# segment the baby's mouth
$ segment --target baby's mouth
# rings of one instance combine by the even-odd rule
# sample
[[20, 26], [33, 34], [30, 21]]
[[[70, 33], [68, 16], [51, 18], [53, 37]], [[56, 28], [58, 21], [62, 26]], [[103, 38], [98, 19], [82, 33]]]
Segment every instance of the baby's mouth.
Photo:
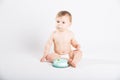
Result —
[[62, 29], [58, 27], [57, 27], [57, 29]]
[[62, 31], [63, 31], [63, 29], [58, 27], [57, 26], [57, 30]]

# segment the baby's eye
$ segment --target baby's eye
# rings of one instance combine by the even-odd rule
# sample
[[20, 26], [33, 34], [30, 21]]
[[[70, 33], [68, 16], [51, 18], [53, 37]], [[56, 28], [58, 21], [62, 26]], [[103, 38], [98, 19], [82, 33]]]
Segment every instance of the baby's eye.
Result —
[[61, 22], [64, 24], [65, 24], [65, 22]]
[[57, 21], [57, 23], [60, 23], [60, 21]]

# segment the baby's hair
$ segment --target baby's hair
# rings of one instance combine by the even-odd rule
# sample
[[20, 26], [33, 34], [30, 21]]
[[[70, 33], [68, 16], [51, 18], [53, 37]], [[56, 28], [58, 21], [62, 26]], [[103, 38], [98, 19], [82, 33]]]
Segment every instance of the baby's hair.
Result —
[[70, 12], [66, 11], [60, 11], [59, 13], [58, 11], [57, 17], [60, 17], [68, 15], [71, 23], [72, 21], [72, 16]]

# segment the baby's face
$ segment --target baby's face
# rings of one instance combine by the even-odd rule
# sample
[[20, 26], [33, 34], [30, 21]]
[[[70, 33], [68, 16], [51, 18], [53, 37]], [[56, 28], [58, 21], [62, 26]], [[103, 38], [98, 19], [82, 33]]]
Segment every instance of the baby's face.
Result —
[[66, 30], [67, 28], [68, 30], [68, 26], [69, 28], [71, 24], [69, 16], [65, 15], [67, 16], [56, 17], [56, 26], [57, 30], [62, 31]]

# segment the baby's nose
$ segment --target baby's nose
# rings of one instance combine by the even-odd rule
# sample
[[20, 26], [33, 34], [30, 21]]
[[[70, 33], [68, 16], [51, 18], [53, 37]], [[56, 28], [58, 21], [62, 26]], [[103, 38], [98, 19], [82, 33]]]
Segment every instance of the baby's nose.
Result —
[[57, 26], [57, 29], [61, 29], [61, 26]]
[[61, 28], [63, 26], [60, 25], [57, 27]]

